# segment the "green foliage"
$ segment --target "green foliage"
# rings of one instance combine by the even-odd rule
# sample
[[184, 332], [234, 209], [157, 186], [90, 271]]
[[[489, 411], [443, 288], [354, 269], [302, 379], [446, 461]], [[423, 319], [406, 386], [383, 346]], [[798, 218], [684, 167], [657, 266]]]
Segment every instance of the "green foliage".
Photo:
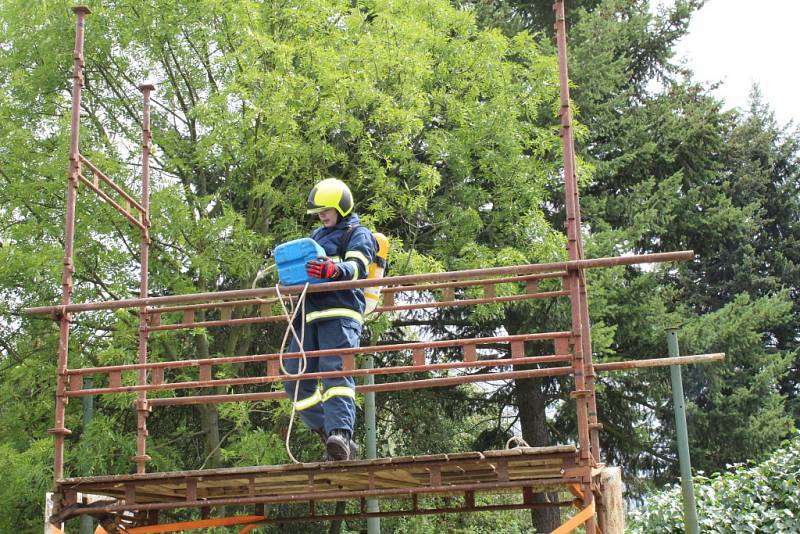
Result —
[[[728, 471], [707, 476], [695, 476], [693, 480], [700, 528], [703, 532], [716, 533], [741, 532], [775, 533], [794, 532], [800, 530], [800, 488], [797, 481], [800, 476], [800, 438], [796, 433], [793, 438], [787, 441], [766, 460], [759, 464], [739, 465], [728, 466]], [[677, 484], [660, 492], [645, 497], [645, 503], [628, 514], [626, 519], [629, 530], [632, 534], [657, 532], [662, 533], [684, 533], [681, 487]]]
[[7, 504], [4, 511], [0, 516], [0, 529], [4, 532], [36, 532], [42, 529], [42, 513], [46, 491], [51, 490], [53, 452], [51, 439], [40, 439], [31, 442], [27, 450], [21, 451], [6, 443], [0, 444], [0, 468], [3, 474], [3, 484], [0, 484], [0, 497]]
[[[679, 325], [682, 353], [726, 352], [727, 360], [720, 364], [687, 367], [683, 370], [694, 459], [707, 471], [769, 453], [798, 422], [789, 409], [797, 395], [793, 371], [797, 366], [797, 260], [797, 203], [798, 165], [797, 132], [778, 125], [755, 93], [752, 108], [743, 114], [722, 111], [722, 106], [671, 61], [673, 43], [684, 33], [697, 2], [679, 2], [655, 18], [644, 3], [607, 0], [579, 15], [571, 30], [571, 73], [576, 85], [572, 93], [589, 134], [578, 147], [595, 171], [582, 197], [583, 219], [590, 228], [585, 250], [591, 256], [693, 249], [695, 260], [673, 266], [600, 270], [589, 273], [590, 306], [596, 353], [601, 359], [642, 358], [666, 355], [663, 328]], [[603, 444], [607, 458], [643, 475], [628, 482], [634, 493], [649, 484], [659, 485], [676, 476], [673, 418], [667, 374], [655, 371], [601, 375], [598, 386], [600, 414], [605, 429]], [[774, 194], [789, 189], [795, 194]]]
[[[556, 63], [551, 44], [538, 32], [551, 32], [552, 12], [548, 2], [458, 2], [472, 9], [455, 9], [447, 1], [306, 1], [92, 2], [87, 31], [81, 151], [133, 194], [139, 195], [140, 97], [136, 86], [147, 78], [157, 82], [153, 112], [154, 137], [150, 293], [156, 295], [247, 288], [277, 243], [305, 235], [313, 223], [304, 217], [305, 194], [316, 180], [333, 175], [349, 182], [365, 223], [391, 236], [393, 274], [410, 274], [563, 259], [563, 223]], [[672, 61], [674, 43], [683, 35], [700, 0], [681, 0], [655, 17], [644, 0], [568, 1], [574, 101], [587, 257], [692, 248], [697, 259], [680, 266], [593, 270], [588, 273], [595, 358], [602, 360], [652, 357], [665, 354], [663, 327], [680, 324], [683, 353], [726, 351], [726, 363], [684, 370], [694, 462], [706, 470], [767, 454], [800, 418], [797, 390], [800, 215], [797, 133], [778, 126], [756, 93], [748, 113], [728, 113]], [[67, 1], [0, 3], [0, 257], [0, 444], [10, 475], [0, 527], [18, 516], [38, 524], [42, 489], [46, 484], [58, 331], [51, 321], [21, 316], [22, 307], [57, 303], [60, 294], [73, 20]], [[518, 422], [533, 444], [575, 440], [573, 404], [565, 401], [566, 381], [528, 380], [487, 392], [471, 387], [378, 396], [380, 453], [413, 454], [497, 446]], [[178, 469], [286, 461], [283, 443], [289, 416], [286, 403], [155, 410], [148, 418], [153, 469]], [[676, 467], [668, 380], [662, 371], [601, 375], [598, 386], [605, 458], [642, 477], [629, 484], [635, 490], [674, 479]], [[74, 302], [137, 296], [138, 235], [83, 187], [79, 191]], [[568, 329], [569, 311], [559, 302], [532, 302], [378, 317], [367, 325], [371, 343]], [[136, 425], [131, 394], [97, 399], [95, 421], [83, 426], [80, 401], [68, 405], [67, 474], [82, 475], [130, 471]], [[281, 328], [255, 326], [153, 334], [149, 358], [159, 360], [273, 352], [280, 343]], [[134, 312], [81, 314], [72, 325], [70, 367], [135, 362], [139, 319]], [[518, 518], [417, 518], [398, 522], [398, 528], [474, 531], [523, 528]], [[316, 437], [295, 426], [291, 448], [302, 459], [315, 460], [323, 454]], [[263, 365], [220, 367], [219, 376], [260, 376]], [[429, 355], [438, 361], [460, 356], [443, 349]], [[523, 290], [510, 285], [497, 288], [502, 296]], [[392, 354], [386, 361], [408, 361], [408, 354]], [[547, 354], [551, 347], [528, 346], [533, 353]]]
[[[91, 2], [86, 24], [86, 80], [82, 103], [81, 152], [135, 196], [139, 196], [140, 96], [136, 85], [147, 79], [155, 81], [152, 122], [154, 147], [151, 199], [150, 295], [247, 288], [277, 243], [306, 234], [313, 222], [303, 216], [306, 193], [317, 179], [334, 175], [348, 180], [364, 222], [392, 236], [394, 273], [405, 274], [484, 266], [508, 264], [553, 257], [563, 240], [542, 214], [547, 180], [557, 173], [556, 63], [528, 34], [510, 36], [479, 28], [472, 13], [455, 9], [443, 0], [357, 3], [333, 0], [279, 4], [247, 1]], [[4, 33], [0, 55], [0, 288], [3, 318], [0, 333], [3, 446], [22, 452], [42, 439], [51, 422], [58, 330], [52, 322], [21, 316], [22, 307], [58, 302], [60, 292], [73, 21], [67, 1], [52, 2], [4, 2], [0, 10]], [[273, 408], [250, 407], [158, 408], [148, 417], [150, 469], [179, 469], [287, 461], [282, 441], [289, 421], [285, 403]], [[85, 188], [79, 189], [76, 225], [74, 302], [127, 298], [138, 295], [138, 234]], [[480, 421], [488, 408], [473, 391], [454, 389], [411, 400], [383, 397], [381, 430], [397, 451], [444, 452], [466, 421]], [[131, 394], [98, 398], [93, 423], [83, 426], [80, 401], [68, 404], [66, 474], [79, 476], [131, 471], [136, 423]], [[279, 326], [161, 332], [150, 337], [151, 361], [273, 352], [281, 339]], [[78, 315], [71, 331], [70, 367], [132, 363], [137, 359], [137, 313], [121, 311]], [[315, 436], [294, 426], [292, 450], [303, 459], [314, 460], [323, 455]], [[384, 316], [368, 326], [375, 342], [406, 335]], [[224, 366], [218, 376], [259, 375], [264, 366]], [[422, 420], [430, 427], [426, 439], [413, 444], [404, 431]], [[47, 468], [49, 458], [26, 459], [33, 472]], [[193, 379], [190, 373], [169, 370], [167, 380]], [[447, 408], [433, 414], [424, 404], [435, 402]], [[486, 309], [482, 318], [497, 321], [498, 310]], [[464, 433], [457, 446], [467, 448], [473, 437]], [[123, 384], [134, 384], [136, 374], [125, 374]], [[217, 317], [214, 311], [195, 315], [197, 319]], [[406, 409], [422, 398], [418, 411]], [[18, 502], [9, 495], [7, 510]]]

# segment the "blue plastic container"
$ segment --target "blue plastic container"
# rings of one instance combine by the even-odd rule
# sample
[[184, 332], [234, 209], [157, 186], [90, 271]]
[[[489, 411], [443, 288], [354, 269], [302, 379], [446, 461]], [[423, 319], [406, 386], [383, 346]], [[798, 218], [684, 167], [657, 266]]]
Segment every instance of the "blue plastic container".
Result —
[[279, 279], [282, 285], [293, 285], [309, 283], [313, 284], [328, 281], [323, 279], [309, 277], [306, 272], [306, 262], [327, 256], [324, 249], [311, 238], [303, 238], [281, 244], [275, 249], [274, 253]]

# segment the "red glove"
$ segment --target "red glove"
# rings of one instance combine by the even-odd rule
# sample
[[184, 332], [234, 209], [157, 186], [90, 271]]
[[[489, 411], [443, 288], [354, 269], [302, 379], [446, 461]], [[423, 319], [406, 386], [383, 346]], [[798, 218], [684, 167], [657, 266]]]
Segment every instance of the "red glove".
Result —
[[316, 278], [336, 280], [341, 276], [341, 269], [329, 258], [325, 257], [317, 260], [311, 260], [306, 263], [306, 271], [309, 276]]

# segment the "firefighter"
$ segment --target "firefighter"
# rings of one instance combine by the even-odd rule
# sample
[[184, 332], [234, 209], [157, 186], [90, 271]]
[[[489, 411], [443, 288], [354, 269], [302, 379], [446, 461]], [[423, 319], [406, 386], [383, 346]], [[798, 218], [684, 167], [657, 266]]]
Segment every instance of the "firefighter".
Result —
[[[353, 212], [354, 204], [351, 192], [346, 184], [339, 179], [330, 178], [321, 181], [314, 186], [308, 197], [307, 214], [317, 214], [321, 225], [309, 235], [326, 251], [326, 256], [306, 263], [306, 272], [311, 277], [331, 281], [365, 279], [368, 274], [368, 265], [372, 262], [378, 245], [368, 229], [359, 225], [358, 215]], [[355, 420], [355, 383], [351, 376], [321, 379], [309, 379], [284, 382], [284, 388], [290, 399], [294, 399], [295, 387], [299, 388], [295, 407], [304, 423], [325, 442], [328, 460], [346, 460], [354, 457], [355, 445], [352, 440]], [[337, 291], [310, 293], [306, 296], [304, 346], [304, 351], [359, 347], [365, 307], [365, 297], [362, 289], [344, 289]], [[343, 367], [342, 358], [339, 354], [308, 359], [306, 372], [340, 371]], [[285, 360], [286, 371], [296, 374], [300, 365], [300, 359]], [[288, 351], [298, 352], [297, 342], [293, 338]], [[301, 325], [294, 324], [298, 333]]]

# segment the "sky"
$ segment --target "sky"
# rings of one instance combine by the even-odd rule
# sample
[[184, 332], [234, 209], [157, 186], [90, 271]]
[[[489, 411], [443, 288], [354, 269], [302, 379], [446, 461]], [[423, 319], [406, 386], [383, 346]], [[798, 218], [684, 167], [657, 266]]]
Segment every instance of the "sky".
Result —
[[[712, 93], [726, 102], [726, 108], [747, 108], [748, 97], [753, 83], [759, 82], [764, 101], [770, 105], [780, 124], [791, 121], [800, 126], [800, 0], [709, 0], [692, 18], [688, 35], [678, 43], [677, 58], [685, 58], [688, 66], [695, 72], [695, 80], [703, 82], [722, 82], [721, 86]], [[672, 4], [672, 0], [652, 0], [651, 5]]]

